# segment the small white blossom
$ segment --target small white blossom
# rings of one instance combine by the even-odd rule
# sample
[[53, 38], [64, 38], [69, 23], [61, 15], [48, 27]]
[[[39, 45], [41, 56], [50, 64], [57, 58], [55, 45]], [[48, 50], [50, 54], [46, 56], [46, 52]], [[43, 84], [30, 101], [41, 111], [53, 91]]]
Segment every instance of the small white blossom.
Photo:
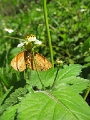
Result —
[[17, 47], [21, 47], [26, 45], [27, 47], [28, 44], [33, 42], [35, 44], [41, 45], [43, 43], [41, 41], [37, 40], [35, 36], [33, 35], [28, 36], [26, 38], [26, 42], [23, 42], [17, 45]]
[[34, 44], [40, 44], [38, 45], [42, 44], [42, 42], [36, 39], [37, 38], [33, 35], [29, 35], [31, 36], [27, 36], [26, 40], [29, 42], [34, 42]]
[[15, 31], [13, 29], [5, 28], [4, 30], [8, 32], [9, 33], [11, 33]]
[[28, 42], [36, 41], [36, 37], [34, 36], [35, 37], [30, 37], [28, 38]]
[[40, 12], [42, 10], [39, 8], [35, 8], [37, 9], [35, 10]]
[[79, 11], [83, 12], [87, 10], [86, 9], [83, 8]]
[[37, 40], [36, 39], [35, 44], [41, 45], [43, 43], [41, 41]]
[[26, 42], [23, 42], [19, 44], [18, 43], [17, 47], [21, 47], [25, 45]]

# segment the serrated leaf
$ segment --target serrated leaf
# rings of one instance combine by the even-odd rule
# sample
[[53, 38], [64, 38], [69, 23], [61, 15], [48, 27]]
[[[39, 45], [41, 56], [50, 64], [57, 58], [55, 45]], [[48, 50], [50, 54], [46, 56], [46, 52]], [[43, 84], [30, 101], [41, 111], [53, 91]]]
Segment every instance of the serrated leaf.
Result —
[[23, 99], [24, 94], [28, 91], [24, 88], [19, 88], [14, 91], [16, 92], [14, 92], [7, 98], [3, 104], [3, 105], [0, 106], [0, 114], [4, 113], [2, 112], [4, 111], [10, 106], [11, 106], [19, 102], [19, 97], [22, 97]]
[[51, 93], [43, 91], [38, 91], [34, 93], [29, 93], [21, 103], [18, 109], [18, 113], [17, 118], [19, 120], [89, 120], [90, 116], [90, 109], [89, 107], [80, 95], [76, 94], [75, 91], [67, 86], [63, 86], [60, 90], [55, 90], [51, 91]]
[[16, 112], [17, 109], [19, 105], [17, 103], [17, 105], [9, 107], [7, 110], [7, 112], [6, 110], [2, 116], [1, 116], [0, 120], [15, 120]]
[[57, 85], [54, 86], [58, 88], [62, 86], [62, 84], [67, 84], [79, 93], [83, 93], [81, 92], [86, 89], [88, 87], [89, 81], [89, 80], [78, 77], [70, 77], [62, 79], [61, 79]]
[[[63, 69], [58, 71], [58, 73], [55, 84], [55, 87], [61, 86], [63, 84], [73, 85], [71, 87], [76, 90], [77, 88], [77, 92], [80, 93], [85, 89], [87, 88], [88, 84], [89, 81], [82, 78], [77, 77], [79, 78], [75, 77], [78, 76], [81, 71], [82, 66], [81, 65], [73, 64], [69, 66], [64, 66], [64, 67]], [[47, 70], [49, 71], [42, 72], [38, 72], [38, 75], [36, 71], [32, 71], [31, 75], [30, 79], [31, 77], [30, 83], [31, 81], [32, 86], [37, 86], [40, 90], [42, 87], [42, 86], [39, 79], [41, 79], [42, 82], [45, 87], [51, 86], [49, 87], [51, 87], [54, 81], [56, 75], [57, 69], [52, 68], [52, 69]], [[39, 78], [38, 76], [39, 73]]]
[[13, 87], [12, 85], [10, 88], [3, 96], [0, 100], [0, 107], [4, 102], [4, 101], [10, 92], [12, 91]]
[[58, 74], [56, 80], [57, 83], [61, 81], [59, 80], [66, 78], [71, 77], [75, 76], [74, 77], [79, 75], [79, 74], [81, 71], [82, 66], [78, 64], [70, 64], [69, 66], [65, 66], [64, 69], [58, 71]]
[[76, 120], [89, 120], [90, 118], [89, 114], [90, 116], [90, 107], [88, 105], [81, 96], [76, 93], [78, 92], [76, 92], [68, 86], [63, 86], [63, 87], [58, 90], [57, 90], [52, 93], [54, 97], [58, 99], [60, 102], [61, 100], [61, 102], [65, 107], [69, 109], [69, 110], [76, 118]]

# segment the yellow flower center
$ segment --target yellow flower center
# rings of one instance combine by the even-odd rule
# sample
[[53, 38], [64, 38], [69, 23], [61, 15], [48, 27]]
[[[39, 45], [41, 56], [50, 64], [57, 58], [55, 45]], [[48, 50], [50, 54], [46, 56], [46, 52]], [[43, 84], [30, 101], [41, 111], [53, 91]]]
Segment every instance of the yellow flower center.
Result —
[[32, 38], [36, 38], [35, 37], [32, 33], [31, 35], [26, 37], [27, 42], [28, 40], [28, 39]]

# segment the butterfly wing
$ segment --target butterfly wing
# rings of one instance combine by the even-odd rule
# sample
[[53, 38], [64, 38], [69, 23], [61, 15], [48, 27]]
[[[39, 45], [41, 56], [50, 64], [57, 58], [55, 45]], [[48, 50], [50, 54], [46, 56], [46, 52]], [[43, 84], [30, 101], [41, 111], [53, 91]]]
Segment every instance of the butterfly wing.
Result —
[[34, 58], [36, 62], [37, 69], [41, 71], [44, 71], [50, 69], [52, 66], [51, 62], [48, 60], [43, 56], [37, 53], [38, 54], [35, 54]]
[[33, 55], [31, 53], [27, 52], [27, 56], [26, 54], [27, 58], [26, 62], [28, 67], [33, 70], [37, 70], [36, 69], [40, 71], [44, 71], [50, 69], [52, 66], [51, 62], [49, 61], [43, 56], [38, 53], [35, 53], [33, 58]]
[[36, 69], [40, 71], [44, 71], [50, 69], [52, 66], [51, 62], [49, 61], [43, 56], [38, 53], [35, 53], [34, 56], [28, 51], [24, 51], [18, 54], [13, 58], [11, 62], [11, 66], [16, 70], [21, 72], [25, 70], [26, 68], [26, 64], [30, 69], [35, 70], [36, 70]]
[[13, 58], [11, 62], [11, 66], [16, 70], [21, 72], [25, 70], [26, 69], [26, 65], [24, 55], [24, 51], [18, 54]]

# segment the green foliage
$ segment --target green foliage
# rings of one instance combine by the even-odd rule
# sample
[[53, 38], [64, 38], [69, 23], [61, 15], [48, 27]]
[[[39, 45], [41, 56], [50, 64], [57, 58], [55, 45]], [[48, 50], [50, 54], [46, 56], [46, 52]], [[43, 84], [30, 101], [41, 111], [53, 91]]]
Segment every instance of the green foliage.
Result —
[[[37, 75], [37, 71], [32, 71], [27, 74], [26, 75], [26, 85], [25, 83], [24, 87], [14, 88], [10, 90], [8, 94], [4, 95], [4, 99], [1, 100], [0, 112], [1, 116], [0, 119], [3, 120], [7, 118], [7, 119], [11, 119], [14, 120], [15, 118], [19, 120], [24, 120], [28, 119], [33, 120], [45, 120], [43, 119], [52, 120], [52, 119], [57, 120], [59, 119], [64, 120], [68, 119], [70, 120], [74, 119], [75, 120], [80, 120], [84, 119], [85, 120], [89, 120], [90, 109], [86, 102], [84, 100], [79, 93], [82, 93], [87, 87], [89, 83], [89, 81], [85, 79], [79, 77], [79, 73], [81, 72], [81, 68], [83, 68], [79, 65], [73, 65], [75, 64], [67, 66], [65, 64], [64, 68], [59, 70], [57, 75], [56, 77], [57, 69], [53, 68], [43, 72], [39, 72], [39, 70]], [[42, 83], [41, 85], [40, 80], [40, 78]], [[43, 83], [43, 87], [42, 85]]]
[[[63, 65], [58, 66], [55, 61], [55, 67], [43, 72], [35, 71], [28, 69], [23, 72], [19, 72], [14, 70], [10, 67], [10, 63], [13, 57], [23, 49], [17, 48], [16, 47], [19, 43], [25, 40], [26, 36], [34, 33], [37, 39], [43, 42], [42, 46], [35, 49], [35, 52], [42, 54], [48, 58], [50, 57], [49, 50], [50, 48], [48, 44], [48, 36], [46, 33], [46, 29], [43, 8], [43, 0], [30, 1], [20, 0], [15, 1], [15, 0], [6, 1], [8, 0], [0, 0], [0, 31], [1, 29], [0, 36], [0, 120], [29, 120], [27, 119], [34, 120], [65, 120], [90, 120], [90, 108], [85, 101], [90, 91], [90, 82], [86, 79], [90, 79], [90, 36], [90, 0], [79, 1], [75, 0], [71, 1], [65, 0], [66, 1], [60, 0], [51, 0], [47, 1], [47, 12], [52, 45], [54, 56], [54, 61], [59, 60], [63, 61]], [[5, 28], [9, 28], [13, 30], [12, 34], [6, 31], [5, 32]]]

